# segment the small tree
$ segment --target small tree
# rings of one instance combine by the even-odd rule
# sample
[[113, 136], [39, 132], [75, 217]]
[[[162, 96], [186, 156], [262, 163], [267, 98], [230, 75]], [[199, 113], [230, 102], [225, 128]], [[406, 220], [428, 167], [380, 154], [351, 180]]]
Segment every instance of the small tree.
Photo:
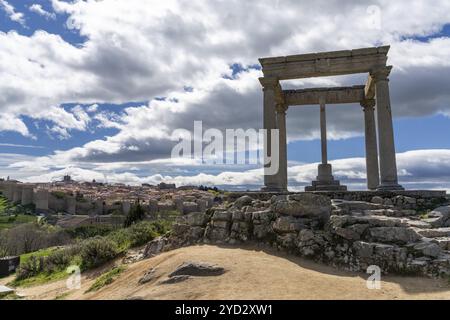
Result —
[[135, 223], [144, 219], [145, 218], [145, 214], [144, 210], [138, 201], [131, 209], [130, 211], [126, 217], [124, 223], [124, 227], [128, 227]]

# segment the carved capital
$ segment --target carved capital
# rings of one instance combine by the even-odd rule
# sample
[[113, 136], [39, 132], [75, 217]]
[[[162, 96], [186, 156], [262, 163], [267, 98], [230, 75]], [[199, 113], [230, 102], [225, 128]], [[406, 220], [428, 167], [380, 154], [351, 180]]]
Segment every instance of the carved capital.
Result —
[[283, 103], [277, 103], [275, 109], [276, 107], [276, 112], [279, 113], [283, 113], [285, 114], [288, 108], [288, 105]]
[[275, 90], [276, 87], [279, 86], [279, 81], [277, 78], [271, 77], [262, 77], [258, 79], [263, 87], [263, 90]]
[[375, 81], [375, 82], [382, 81], [389, 81], [388, 77], [392, 69], [392, 66], [387, 66], [383, 68], [376, 69], [370, 72], [370, 74]]
[[369, 110], [373, 110], [376, 104], [375, 99], [365, 99], [361, 101], [360, 100], [360, 104], [364, 111]]

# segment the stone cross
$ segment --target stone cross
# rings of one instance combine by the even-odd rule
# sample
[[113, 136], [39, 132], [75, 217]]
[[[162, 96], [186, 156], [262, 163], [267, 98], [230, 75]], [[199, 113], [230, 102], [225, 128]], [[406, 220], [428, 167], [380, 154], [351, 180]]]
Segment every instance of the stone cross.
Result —
[[[264, 173], [264, 186], [263, 190], [277, 192], [287, 191], [286, 112], [288, 106], [309, 105], [320, 104], [320, 123], [322, 160], [318, 167], [318, 179], [304, 189], [307, 191], [346, 190], [345, 186], [340, 185], [339, 181], [333, 178], [331, 164], [328, 163], [327, 148], [326, 115], [326, 104], [359, 103], [364, 111], [367, 179], [367, 187], [371, 190], [404, 190], [398, 183], [396, 160], [388, 77], [392, 68], [386, 65], [389, 46], [376, 47], [351, 50], [305, 54], [281, 57], [263, 58], [259, 59], [264, 77], [260, 78], [264, 93], [264, 129], [268, 130], [268, 139], [264, 142], [265, 154], [270, 155], [275, 149], [279, 154], [279, 169], [275, 173], [269, 170], [270, 164], [266, 163]], [[314, 88], [295, 90], [282, 90], [279, 80], [299, 79], [313, 77], [342, 75], [368, 72], [369, 76], [365, 85], [348, 87], [326, 88]], [[270, 138], [272, 129], [277, 129], [279, 133], [277, 143], [273, 146]], [[375, 121], [375, 109], [377, 117]]]

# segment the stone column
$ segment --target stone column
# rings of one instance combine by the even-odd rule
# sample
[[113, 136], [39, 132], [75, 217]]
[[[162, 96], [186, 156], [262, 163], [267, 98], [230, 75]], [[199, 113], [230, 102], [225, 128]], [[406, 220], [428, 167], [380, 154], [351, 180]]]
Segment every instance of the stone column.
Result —
[[404, 188], [398, 184], [396, 159], [393, 128], [389, 89], [389, 81], [388, 77], [392, 67], [390, 66], [372, 72], [371, 75], [374, 78], [375, 84], [378, 133], [380, 178], [380, 184], [377, 190], [404, 190]]
[[375, 119], [374, 112], [375, 102], [374, 98], [369, 100], [364, 100], [360, 102], [364, 112], [365, 138], [366, 165], [367, 179], [367, 186], [369, 190], [375, 190], [379, 185], [379, 177], [378, 154], [377, 146], [376, 129]]
[[332, 172], [332, 168], [331, 164], [328, 164], [327, 147], [327, 138], [326, 115], [326, 109], [325, 100], [322, 96], [319, 100], [320, 106], [320, 121], [321, 143], [321, 163], [318, 167], [318, 173], [317, 180], [323, 182], [328, 182], [333, 180]]
[[325, 103], [324, 99], [320, 99], [320, 121], [321, 141], [321, 146], [322, 164], [327, 164], [327, 147], [326, 118], [326, 110]]
[[318, 166], [318, 174], [315, 181], [312, 181], [312, 186], [305, 186], [305, 191], [346, 191], [348, 187], [341, 185], [339, 180], [335, 180], [332, 174], [332, 165], [328, 163], [327, 148], [326, 108], [325, 101], [324, 97], [319, 97], [320, 109], [320, 121], [321, 143], [321, 162]]
[[276, 175], [272, 175], [268, 174], [268, 169], [270, 165], [267, 158], [273, 154], [272, 150], [272, 146], [271, 139], [271, 130], [276, 129], [277, 125], [276, 120], [276, 114], [275, 109], [276, 103], [275, 94], [276, 86], [278, 86], [278, 79], [274, 78], [268, 78], [264, 77], [259, 79], [261, 84], [263, 87], [264, 100], [263, 115], [263, 129], [267, 130], [267, 137], [264, 142], [264, 184], [263, 191], [278, 191], [277, 183], [277, 179]]
[[276, 108], [277, 116], [277, 127], [279, 130], [279, 168], [277, 176], [277, 186], [280, 191], [287, 191], [288, 180], [287, 171], [287, 146], [286, 123], [286, 117], [287, 105], [283, 104], [277, 104]]

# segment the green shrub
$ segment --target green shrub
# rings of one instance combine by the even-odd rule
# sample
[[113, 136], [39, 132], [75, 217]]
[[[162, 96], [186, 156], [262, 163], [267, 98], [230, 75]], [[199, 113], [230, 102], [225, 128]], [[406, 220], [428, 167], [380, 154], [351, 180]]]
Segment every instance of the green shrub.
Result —
[[59, 249], [54, 251], [46, 257], [45, 262], [45, 270], [49, 272], [52, 271], [62, 270], [69, 266], [73, 261], [75, 257], [80, 253], [80, 246], [70, 246], [70, 247]]
[[81, 248], [80, 252], [82, 263], [81, 268], [85, 270], [97, 267], [117, 257], [120, 252], [116, 243], [108, 238], [102, 237], [97, 237], [85, 240], [80, 244]]
[[45, 263], [44, 261], [44, 257], [40, 257], [32, 256], [25, 262], [20, 264], [20, 265], [16, 272], [16, 278], [17, 280], [21, 280], [32, 277], [37, 275], [44, 270]]
[[158, 234], [153, 224], [151, 223], [145, 222], [141, 222], [143, 223], [136, 224], [131, 226], [128, 230], [130, 237], [130, 247], [133, 247], [142, 245], [152, 240], [156, 237], [158, 236]]
[[159, 220], [152, 222], [154, 229], [158, 235], [163, 235], [167, 233], [171, 230], [173, 222], [172, 221], [162, 220]]
[[99, 226], [93, 225], [91, 226], [81, 226], [69, 229], [66, 229], [66, 231], [72, 238], [83, 239], [91, 238], [97, 236], [104, 236], [108, 234], [114, 230], [111, 226]]

